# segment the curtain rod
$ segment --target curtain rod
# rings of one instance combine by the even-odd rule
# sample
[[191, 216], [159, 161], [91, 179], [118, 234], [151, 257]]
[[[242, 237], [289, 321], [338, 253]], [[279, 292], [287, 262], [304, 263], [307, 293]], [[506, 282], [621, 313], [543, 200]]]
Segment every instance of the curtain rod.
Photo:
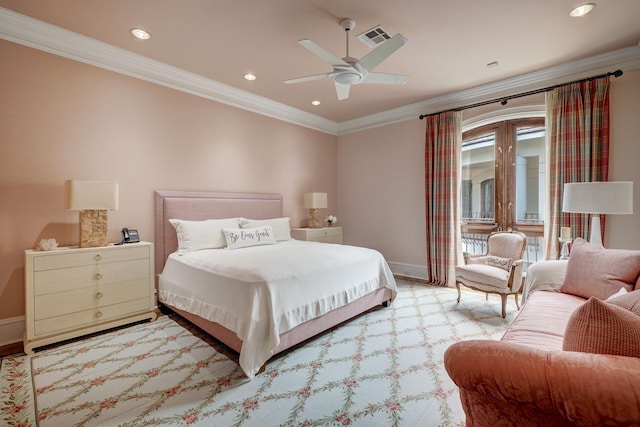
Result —
[[460, 111], [499, 102], [503, 105], [506, 105], [508, 100], [549, 91], [553, 90], [560, 87], [571, 84], [580, 83], [610, 76], [620, 77], [623, 73], [619, 68], [618, 70], [604, 74], [573, 81], [555, 85], [539, 89], [529, 91], [517, 94], [480, 102], [437, 112], [435, 113], [423, 114], [418, 117], [422, 120], [427, 117], [443, 113], [455, 111]]

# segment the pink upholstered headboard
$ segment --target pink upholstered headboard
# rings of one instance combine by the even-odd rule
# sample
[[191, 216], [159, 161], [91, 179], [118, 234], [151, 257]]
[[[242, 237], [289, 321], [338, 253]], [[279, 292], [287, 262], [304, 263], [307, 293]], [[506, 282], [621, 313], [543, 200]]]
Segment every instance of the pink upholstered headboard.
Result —
[[155, 272], [157, 276], [162, 272], [167, 256], [177, 249], [177, 238], [175, 230], [168, 220], [173, 219], [198, 220], [243, 217], [251, 219], [265, 219], [282, 217], [282, 195], [276, 194], [230, 193], [200, 192], [165, 191], [156, 191], [155, 200]]

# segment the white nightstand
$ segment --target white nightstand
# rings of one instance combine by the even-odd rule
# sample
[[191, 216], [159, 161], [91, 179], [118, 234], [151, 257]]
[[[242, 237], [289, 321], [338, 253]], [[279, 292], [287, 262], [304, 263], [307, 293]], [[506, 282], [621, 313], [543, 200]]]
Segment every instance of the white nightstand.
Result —
[[154, 259], [153, 244], [145, 242], [131, 244], [90, 248], [61, 248], [51, 251], [26, 250], [25, 275], [26, 326], [24, 338], [24, 352], [31, 355], [34, 348], [87, 334], [146, 319], [156, 320], [155, 306]]
[[342, 244], [343, 240], [342, 227], [326, 227], [322, 228], [291, 228], [291, 237], [297, 240], [322, 242], [329, 243], [335, 243]]

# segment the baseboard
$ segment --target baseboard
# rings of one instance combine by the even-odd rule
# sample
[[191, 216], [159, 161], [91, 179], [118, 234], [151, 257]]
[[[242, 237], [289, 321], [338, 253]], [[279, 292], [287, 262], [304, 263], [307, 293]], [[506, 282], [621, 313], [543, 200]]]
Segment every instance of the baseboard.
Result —
[[25, 316], [19, 316], [11, 318], [4, 319], [0, 319], [0, 347], [2, 347], [17, 343], [18, 342], [22, 342], [25, 328]]
[[422, 281], [426, 281], [427, 275], [426, 266], [422, 266], [410, 264], [395, 262], [388, 262], [389, 267], [394, 275], [414, 279], [418, 279]]

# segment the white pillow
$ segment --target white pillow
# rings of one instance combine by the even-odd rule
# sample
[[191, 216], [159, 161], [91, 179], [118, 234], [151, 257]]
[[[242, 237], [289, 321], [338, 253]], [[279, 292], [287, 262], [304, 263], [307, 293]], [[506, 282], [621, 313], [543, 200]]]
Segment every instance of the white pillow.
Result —
[[273, 230], [269, 225], [255, 228], [227, 228], [223, 229], [228, 249], [234, 249], [253, 246], [275, 244], [276, 242]]
[[617, 297], [624, 295], [628, 293], [627, 289], [623, 287], [621, 287], [617, 292], [606, 299], [606, 300], [610, 300]]
[[223, 248], [226, 244], [225, 236], [222, 232], [223, 228], [239, 227], [238, 218], [230, 218], [228, 219], [214, 219], [199, 221], [172, 219], [169, 220], [176, 230], [178, 245], [178, 254], [183, 255], [189, 252], [206, 249], [212, 249]]
[[254, 228], [269, 225], [273, 230], [276, 241], [286, 241], [291, 239], [290, 226], [290, 217], [279, 218], [260, 220], [256, 220], [243, 218], [239, 218], [240, 228]]

